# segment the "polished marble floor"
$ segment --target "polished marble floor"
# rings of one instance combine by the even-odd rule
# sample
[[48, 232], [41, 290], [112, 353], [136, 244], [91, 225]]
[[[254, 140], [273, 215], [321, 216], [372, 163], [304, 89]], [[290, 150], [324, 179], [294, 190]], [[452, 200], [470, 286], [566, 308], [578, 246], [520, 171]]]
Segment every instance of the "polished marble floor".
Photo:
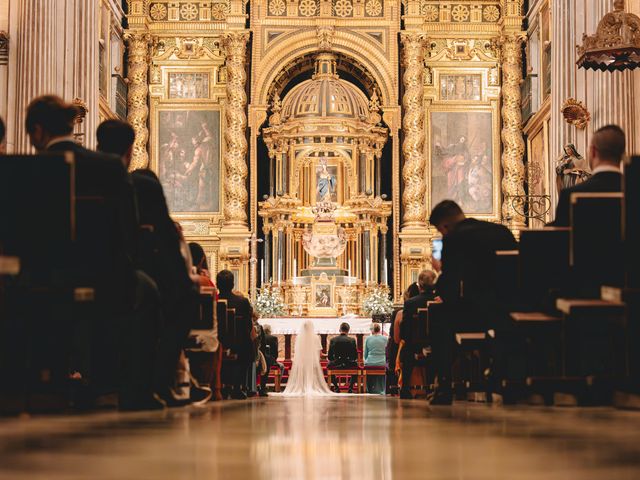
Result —
[[422, 401], [400, 401], [394, 398], [345, 396], [337, 398], [310, 400], [274, 398], [217, 404], [202, 408], [176, 409], [160, 412], [123, 414], [115, 412], [85, 415], [0, 419], [0, 479], [168, 479], [172, 480], [203, 479], [284, 479], [288, 480], [309, 479], [453, 479], [541, 479], [620, 480], [640, 478], [640, 413], [616, 411], [611, 409], [556, 409], [537, 407], [496, 407], [464, 403], [451, 407], [430, 408]]

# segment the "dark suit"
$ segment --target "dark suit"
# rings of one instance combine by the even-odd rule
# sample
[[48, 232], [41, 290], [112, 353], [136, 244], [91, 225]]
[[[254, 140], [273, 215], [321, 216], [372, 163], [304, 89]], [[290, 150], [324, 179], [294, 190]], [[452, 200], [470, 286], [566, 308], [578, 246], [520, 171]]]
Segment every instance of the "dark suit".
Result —
[[249, 366], [254, 359], [254, 348], [251, 334], [253, 327], [252, 315], [253, 309], [248, 299], [242, 296], [234, 294], [230, 291], [225, 292], [219, 291], [219, 298], [227, 301], [228, 309], [235, 309], [235, 324], [234, 326], [235, 334], [234, 338], [230, 338], [225, 347], [231, 349], [232, 353], [237, 355], [237, 360], [231, 364], [227, 364], [223, 365], [223, 375], [227, 383], [237, 388], [245, 384], [246, 377]]
[[618, 172], [601, 172], [594, 175], [584, 182], [573, 187], [565, 189], [561, 191], [558, 203], [554, 222], [550, 223], [550, 226], [563, 227], [570, 226], [570, 198], [572, 193], [603, 193], [612, 192], [617, 193], [622, 191], [622, 175]]
[[444, 237], [442, 256], [442, 273], [436, 285], [436, 292], [443, 300], [443, 305], [438, 305], [430, 311], [430, 332], [434, 365], [442, 385], [447, 385], [449, 381], [453, 349], [454, 333], [458, 331], [485, 331], [491, 328], [504, 330], [507, 324], [496, 287], [496, 251], [517, 249], [517, 244], [512, 233], [504, 226], [474, 219], [465, 219], [456, 226], [451, 233]]
[[263, 343], [263, 354], [264, 354], [267, 367], [267, 370], [261, 379], [261, 388], [264, 390], [266, 387], [270, 371], [273, 365], [276, 365], [278, 356], [279, 344], [278, 338], [274, 335], [271, 334], [267, 335], [265, 333]]
[[401, 354], [403, 385], [402, 389], [407, 393], [410, 387], [410, 381], [413, 369], [415, 365], [415, 355], [420, 352], [423, 346], [417, 343], [413, 337], [413, 325], [416, 319], [418, 309], [427, 307], [427, 303], [435, 299], [435, 292], [431, 289], [408, 300], [404, 303], [402, 318], [402, 322], [400, 326], [400, 340], [405, 341]]
[[159, 352], [155, 374], [156, 387], [162, 392], [174, 385], [176, 368], [181, 351], [188, 337], [192, 318], [197, 315], [198, 301], [198, 288], [189, 276], [180, 248], [180, 239], [179, 234], [170, 216], [162, 187], [158, 181], [140, 172], [133, 172], [132, 177], [138, 201], [140, 230], [139, 254], [136, 262], [139, 268], [151, 277], [157, 285], [162, 301], [162, 308], [164, 320], [160, 334]]
[[135, 262], [138, 252], [138, 211], [133, 184], [121, 160], [117, 157], [88, 150], [69, 140], [50, 145], [47, 151], [58, 152], [70, 151], [74, 153], [76, 164], [77, 225], [77, 240], [74, 245], [71, 276], [78, 286], [95, 286], [97, 300], [91, 304], [77, 304], [75, 308], [77, 361], [84, 377], [89, 379], [96, 394], [111, 390], [120, 385], [120, 403], [124, 408], [151, 399], [153, 366], [156, 348], [156, 333], [161, 316], [157, 288], [149, 277], [135, 270]]
[[[358, 355], [356, 341], [345, 333], [341, 333], [339, 336], [333, 337], [330, 341], [328, 352], [328, 367], [336, 369], [344, 368], [346, 369], [357, 368], [358, 364]], [[352, 376], [350, 386], [350, 391], [357, 380]], [[338, 386], [334, 376], [332, 380], [334, 387]]]

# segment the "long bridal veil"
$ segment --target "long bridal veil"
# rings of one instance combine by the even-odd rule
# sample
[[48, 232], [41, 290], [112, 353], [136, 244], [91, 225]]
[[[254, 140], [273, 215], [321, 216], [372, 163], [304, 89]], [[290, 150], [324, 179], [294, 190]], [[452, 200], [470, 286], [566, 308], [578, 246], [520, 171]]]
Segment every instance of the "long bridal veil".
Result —
[[319, 337], [315, 334], [313, 322], [308, 320], [302, 326], [296, 338], [294, 355], [292, 368], [283, 396], [302, 396], [307, 397], [335, 395], [328, 386], [325, 380], [320, 363], [320, 353], [322, 349]]

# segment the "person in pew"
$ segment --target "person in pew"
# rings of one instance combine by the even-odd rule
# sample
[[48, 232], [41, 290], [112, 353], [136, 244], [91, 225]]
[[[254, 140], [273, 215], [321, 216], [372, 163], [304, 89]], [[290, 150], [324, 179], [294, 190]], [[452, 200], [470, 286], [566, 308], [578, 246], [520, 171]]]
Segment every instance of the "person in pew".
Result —
[[[163, 320], [159, 335], [158, 355], [154, 370], [155, 388], [163, 400], [169, 405], [181, 405], [186, 403], [178, 398], [175, 388], [177, 366], [190, 329], [190, 317], [197, 314], [198, 304], [198, 277], [191, 278], [191, 265], [187, 265], [181, 249], [182, 242], [180, 233], [170, 216], [163, 190], [158, 178], [152, 170], [141, 169], [133, 172], [131, 178], [134, 186], [138, 206], [139, 218], [137, 229], [139, 237], [139, 247], [136, 259], [137, 267], [151, 277], [158, 288], [162, 302]], [[135, 133], [128, 123], [117, 120], [107, 120], [100, 125], [97, 133], [99, 150], [118, 155], [125, 168], [129, 168], [132, 156]]]
[[626, 140], [624, 131], [616, 125], [608, 125], [597, 130], [591, 140], [588, 152], [589, 164], [592, 171], [592, 176], [584, 182], [561, 191], [556, 211], [555, 220], [548, 225], [558, 227], [565, 227], [570, 226], [570, 199], [572, 193], [592, 193], [622, 192], [622, 175], [620, 167], [625, 151]]
[[436, 298], [434, 288], [436, 277], [435, 271], [425, 270], [420, 273], [417, 283], [419, 294], [405, 301], [400, 324], [400, 344], [397, 356], [396, 367], [396, 372], [401, 372], [402, 376], [402, 387], [400, 391], [400, 399], [408, 399], [412, 398], [410, 389], [411, 385], [410, 382], [413, 369], [416, 363], [416, 357], [421, 351], [423, 346], [416, 343], [413, 337], [413, 325], [416, 319], [418, 309], [427, 307], [428, 302], [433, 302]]
[[[95, 302], [88, 311], [78, 304], [75, 315], [78, 331], [68, 333], [74, 340], [78, 373], [90, 389], [80, 403], [89, 408], [99, 395], [119, 391], [119, 405], [121, 409], [163, 408], [164, 404], [155, 396], [152, 378], [153, 366], [156, 356], [154, 336], [161, 320], [160, 303], [155, 285], [149, 277], [135, 268], [134, 261], [137, 250], [137, 232], [138, 218], [133, 186], [124, 166], [118, 157], [91, 151], [77, 144], [72, 134], [75, 119], [78, 113], [77, 107], [66, 103], [58, 97], [49, 95], [35, 98], [27, 108], [25, 125], [32, 146], [39, 152], [70, 152], [74, 154], [76, 169], [76, 196], [78, 200], [77, 235], [69, 271], [70, 279], [73, 284], [84, 287], [91, 286], [95, 293]], [[95, 202], [96, 197], [102, 199], [101, 203]]]
[[[227, 301], [228, 309], [235, 309], [236, 335], [233, 345], [225, 345], [225, 349], [230, 349], [233, 354], [237, 355], [237, 360], [223, 365], [223, 377], [229, 378], [228, 384], [231, 388], [230, 395], [232, 399], [246, 399], [247, 395], [243, 387], [246, 383], [247, 373], [254, 358], [252, 334], [253, 329], [252, 318], [253, 309], [248, 299], [243, 296], [234, 293], [234, 285], [235, 281], [233, 273], [228, 270], [222, 270], [217, 274], [216, 281], [219, 291], [219, 298]], [[224, 372], [226, 368], [229, 372]]]
[[265, 394], [270, 370], [275, 364], [280, 370], [281, 377], [284, 373], [284, 365], [277, 361], [279, 353], [279, 341], [277, 336], [273, 335], [271, 326], [267, 324], [263, 326], [264, 336], [264, 349], [266, 364], [267, 364], [266, 373], [261, 378], [261, 395]]
[[[386, 357], [388, 361], [387, 370], [387, 388], [390, 393], [393, 387], [393, 393], [397, 393], [394, 388], [399, 388], [400, 372], [401, 370], [397, 364], [397, 360], [399, 348], [401, 341], [400, 334], [403, 315], [403, 309], [399, 308], [393, 312], [391, 320], [389, 341], [387, 342]], [[414, 282], [406, 289], [403, 295], [403, 303], [411, 298], [416, 296], [420, 293], [417, 282]]]
[[0, 120], [0, 155], [2, 155], [6, 154], [6, 127], [4, 122], [1, 117]]
[[[382, 335], [381, 323], [375, 323], [371, 325], [371, 336], [367, 337], [365, 341], [363, 357], [365, 366], [378, 366], [382, 367], [386, 366], [386, 348], [389, 338]], [[385, 378], [376, 376], [367, 380], [367, 392], [375, 394], [385, 394]]]
[[[435, 372], [438, 378], [438, 387], [429, 400], [434, 404], [452, 404], [451, 386], [451, 370], [455, 331], [487, 331], [491, 329], [506, 331], [506, 312], [502, 312], [495, 281], [495, 265], [496, 251], [514, 250], [518, 247], [514, 236], [505, 226], [466, 217], [459, 205], [452, 201], [446, 200], [435, 206], [430, 217], [430, 222], [443, 236], [442, 260], [440, 265], [441, 273], [436, 284], [436, 293], [443, 302], [442, 308], [438, 308], [438, 315], [430, 314], [431, 344]], [[497, 352], [494, 376], [500, 377], [500, 356]]]
[[[350, 329], [350, 325], [344, 321], [340, 326], [340, 335], [331, 339], [328, 351], [328, 369], [353, 369], [358, 367], [358, 356], [356, 340], [348, 336]], [[355, 384], [357, 380], [357, 376], [352, 376], [350, 382], [348, 393], [352, 393]], [[339, 392], [339, 388], [336, 377], [334, 375], [331, 380], [334, 391]]]

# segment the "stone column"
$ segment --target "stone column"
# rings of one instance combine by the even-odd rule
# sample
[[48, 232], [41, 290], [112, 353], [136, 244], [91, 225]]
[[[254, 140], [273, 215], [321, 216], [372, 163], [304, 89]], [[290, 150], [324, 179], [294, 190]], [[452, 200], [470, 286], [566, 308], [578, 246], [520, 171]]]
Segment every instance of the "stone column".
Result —
[[522, 81], [522, 48], [523, 37], [519, 34], [508, 34], [501, 38], [502, 52], [502, 69], [503, 75], [502, 84], [502, 141], [503, 145], [502, 162], [503, 170], [502, 189], [504, 197], [502, 216], [510, 219], [510, 228], [518, 230], [524, 228], [525, 220], [515, 212], [509, 196], [524, 195], [524, 162], [525, 144], [522, 131], [521, 96], [520, 85]]
[[149, 136], [148, 123], [149, 110], [148, 103], [148, 85], [149, 51], [151, 43], [151, 37], [148, 33], [131, 31], [126, 33], [124, 37], [128, 47], [128, 121], [134, 129], [136, 134], [130, 170], [147, 168], [149, 161], [147, 146]]
[[403, 117], [404, 139], [402, 147], [404, 160], [404, 164], [402, 172], [404, 182], [403, 203], [404, 210], [403, 221], [403, 227], [426, 227], [426, 206], [425, 202], [426, 186], [425, 172], [426, 162], [423, 148], [425, 135], [424, 128], [424, 94], [423, 87], [424, 65], [424, 46], [426, 39], [426, 35], [422, 33], [402, 33], [401, 38], [403, 46], [403, 64], [404, 68], [403, 81], [405, 90], [403, 98]]
[[225, 158], [225, 205], [224, 209], [225, 217], [225, 223], [229, 225], [247, 226], [247, 210], [248, 194], [246, 184], [248, 173], [246, 157], [248, 148], [246, 138], [247, 117], [246, 112], [247, 98], [245, 90], [246, 78], [245, 64], [246, 60], [246, 47], [249, 36], [246, 32], [226, 33], [224, 40], [226, 55], [227, 77], [227, 101], [225, 139], [227, 148]]

